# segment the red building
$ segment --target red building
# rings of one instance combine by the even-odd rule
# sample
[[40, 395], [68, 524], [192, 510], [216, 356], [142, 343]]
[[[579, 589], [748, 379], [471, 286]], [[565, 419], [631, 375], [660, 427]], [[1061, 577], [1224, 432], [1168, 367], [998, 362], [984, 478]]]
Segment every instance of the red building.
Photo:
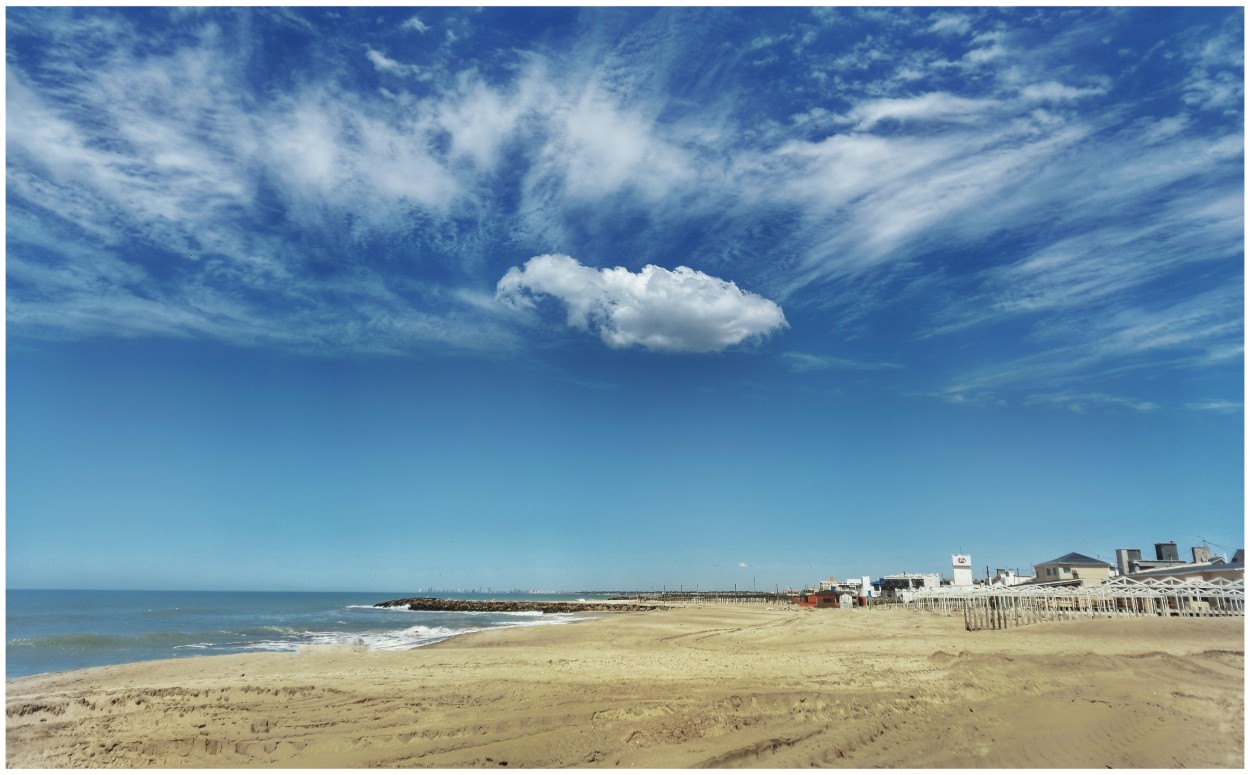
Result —
[[833, 590], [824, 590], [820, 591], [802, 593], [795, 598], [796, 605], [803, 607], [825, 608], [832, 607], [836, 608], [840, 607], [839, 599], [843, 593]]

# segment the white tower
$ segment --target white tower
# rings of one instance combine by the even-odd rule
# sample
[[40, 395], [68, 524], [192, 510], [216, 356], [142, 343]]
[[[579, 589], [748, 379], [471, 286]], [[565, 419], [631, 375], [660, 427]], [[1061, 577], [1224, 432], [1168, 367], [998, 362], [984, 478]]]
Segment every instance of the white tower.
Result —
[[971, 560], [970, 555], [958, 554], [952, 556], [952, 587], [973, 587], [973, 582]]

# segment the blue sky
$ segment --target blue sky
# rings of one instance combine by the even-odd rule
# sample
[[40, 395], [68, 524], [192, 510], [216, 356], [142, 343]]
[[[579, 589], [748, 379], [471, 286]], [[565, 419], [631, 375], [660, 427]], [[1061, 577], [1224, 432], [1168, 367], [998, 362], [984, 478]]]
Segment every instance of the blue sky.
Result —
[[1073, 551], [1104, 557], [1168, 540], [1230, 552], [1244, 544], [1243, 347], [1243, 10], [1239, 8], [89, 9], [7, 8], [6, 333], [6, 579], [9, 587], [251, 589], [797, 587], [824, 578], [949, 569], [950, 553], [971, 553], [974, 566], [1022, 568]]

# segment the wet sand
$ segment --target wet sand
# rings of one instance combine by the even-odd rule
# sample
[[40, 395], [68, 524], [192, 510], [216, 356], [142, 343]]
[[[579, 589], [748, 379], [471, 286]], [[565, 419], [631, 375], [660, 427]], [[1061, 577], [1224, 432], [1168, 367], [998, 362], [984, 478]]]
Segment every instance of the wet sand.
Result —
[[688, 607], [656, 612], [617, 613], [573, 625], [480, 632], [409, 652], [372, 652], [350, 647], [311, 648], [297, 654], [259, 654], [192, 658], [85, 670], [7, 681], [6, 766], [13, 767], [594, 767], [1139, 767], [1244, 767], [1244, 619], [1125, 619], [1046, 623], [1002, 631], [965, 632], [962, 618], [899, 610], [803, 610], [744, 605]]

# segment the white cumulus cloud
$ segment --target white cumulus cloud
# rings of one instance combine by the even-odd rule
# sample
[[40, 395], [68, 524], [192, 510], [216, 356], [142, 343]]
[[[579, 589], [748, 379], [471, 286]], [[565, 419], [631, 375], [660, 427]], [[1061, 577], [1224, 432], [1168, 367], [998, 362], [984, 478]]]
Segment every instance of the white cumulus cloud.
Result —
[[762, 296], [741, 290], [736, 284], [683, 266], [671, 271], [651, 264], [634, 273], [624, 268], [598, 269], [587, 267], [568, 255], [550, 254], [533, 257], [522, 267], [511, 267], [497, 284], [496, 298], [512, 307], [533, 308], [535, 297], [548, 296], [559, 300], [566, 308], [568, 326], [597, 333], [606, 344], [617, 349], [639, 345], [650, 350], [676, 352], [718, 352], [749, 339], [760, 339], [787, 325], [781, 307]]

